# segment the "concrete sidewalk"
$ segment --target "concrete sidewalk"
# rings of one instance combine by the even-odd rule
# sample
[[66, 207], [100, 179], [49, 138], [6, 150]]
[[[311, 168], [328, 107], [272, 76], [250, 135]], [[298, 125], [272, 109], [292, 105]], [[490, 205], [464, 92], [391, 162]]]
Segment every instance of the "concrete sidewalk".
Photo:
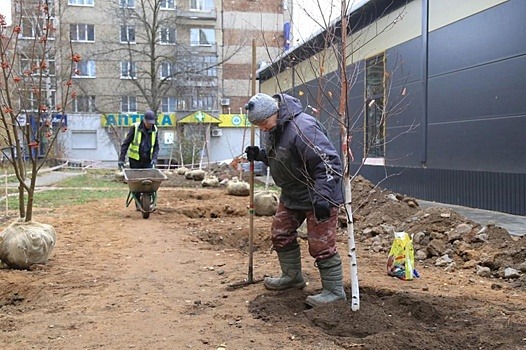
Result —
[[36, 187], [45, 187], [52, 186], [65, 179], [72, 176], [82, 175], [84, 172], [62, 171], [50, 171], [52, 172], [47, 172], [37, 175], [36, 182]]
[[[69, 177], [74, 176], [85, 174], [83, 172], [61, 171], [48, 171], [50, 172], [45, 172], [37, 174], [36, 183], [36, 187], [47, 187], [52, 186]], [[18, 183], [15, 177], [11, 177], [6, 187], [18, 187]], [[29, 183], [29, 180], [26, 179], [26, 183]]]
[[480, 209], [459, 206], [441, 203], [424, 201], [417, 199], [421, 207], [424, 208], [435, 206], [436, 207], [448, 207], [469, 219], [474, 221], [482, 225], [491, 224], [501, 227], [507, 230], [511, 235], [522, 236], [526, 235], [526, 216], [513, 215], [504, 213]]

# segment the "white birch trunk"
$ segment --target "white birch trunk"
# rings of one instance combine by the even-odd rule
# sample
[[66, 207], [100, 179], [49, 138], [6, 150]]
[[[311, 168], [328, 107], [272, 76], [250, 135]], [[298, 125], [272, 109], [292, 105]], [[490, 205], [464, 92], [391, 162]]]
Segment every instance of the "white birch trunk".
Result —
[[349, 172], [346, 170], [344, 178], [345, 200], [345, 209], [347, 220], [348, 248], [348, 253], [350, 268], [351, 290], [351, 309], [355, 311], [359, 310], [359, 306], [360, 302], [359, 297], [359, 289], [357, 265], [357, 260], [354, 236], [354, 227], [352, 211], [352, 201], [351, 182]]

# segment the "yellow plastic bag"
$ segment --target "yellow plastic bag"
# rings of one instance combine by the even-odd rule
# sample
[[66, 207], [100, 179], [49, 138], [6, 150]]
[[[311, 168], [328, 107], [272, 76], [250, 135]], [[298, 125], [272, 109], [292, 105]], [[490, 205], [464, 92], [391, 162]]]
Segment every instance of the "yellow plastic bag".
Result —
[[403, 280], [411, 280], [415, 277], [417, 278], [420, 276], [414, 267], [414, 253], [412, 240], [407, 232], [394, 232], [395, 237], [388, 256], [387, 265], [387, 273], [389, 276], [393, 276]]

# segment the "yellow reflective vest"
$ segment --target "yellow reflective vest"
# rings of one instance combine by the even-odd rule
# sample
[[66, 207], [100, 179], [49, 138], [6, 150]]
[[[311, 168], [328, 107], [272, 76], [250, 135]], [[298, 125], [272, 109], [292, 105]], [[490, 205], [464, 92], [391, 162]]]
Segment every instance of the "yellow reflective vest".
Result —
[[[140, 122], [133, 123], [134, 129], [134, 136], [127, 153], [129, 158], [139, 161], [140, 157], [139, 150], [142, 137], [142, 133], [138, 130]], [[153, 131], [151, 134], [151, 139], [150, 158], [153, 158], [154, 147], [156, 139], [157, 128], [153, 124]]]

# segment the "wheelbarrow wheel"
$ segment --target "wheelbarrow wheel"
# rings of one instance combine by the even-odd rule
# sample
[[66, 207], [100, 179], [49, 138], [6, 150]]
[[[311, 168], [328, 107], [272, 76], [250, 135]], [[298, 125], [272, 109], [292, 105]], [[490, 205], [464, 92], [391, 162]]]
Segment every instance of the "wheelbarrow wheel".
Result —
[[150, 195], [149, 193], [143, 193], [141, 197], [141, 204], [143, 209], [142, 214], [143, 219], [148, 219], [150, 215], [151, 196]]

